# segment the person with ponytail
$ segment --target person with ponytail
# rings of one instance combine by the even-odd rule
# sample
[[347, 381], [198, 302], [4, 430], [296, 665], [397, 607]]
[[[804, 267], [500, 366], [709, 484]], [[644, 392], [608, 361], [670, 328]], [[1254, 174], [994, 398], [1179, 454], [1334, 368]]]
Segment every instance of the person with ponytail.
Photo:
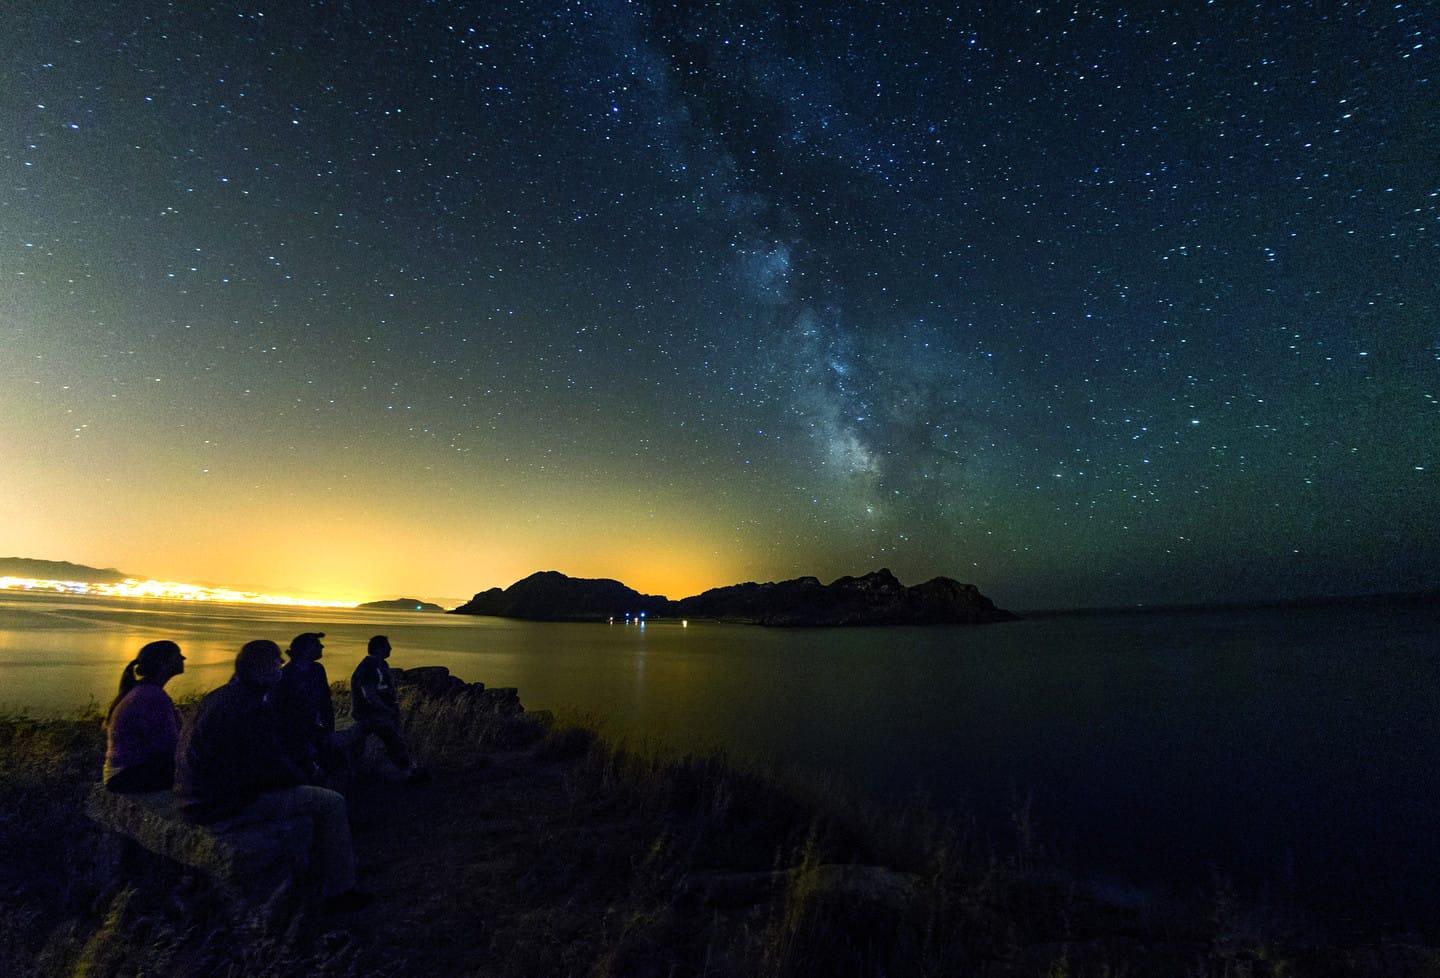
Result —
[[163, 688], [170, 679], [184, 671], [185, 658], [175, 641], [161, 640], [146, 644], [122, 674], [118, 694], [110, 706], [106, 719], [107, 743], [103, 779], [107, 790], [124, 793], [168, 790], [173, 786], [176, 748], [180, 729], [179, 715], [170, 697]]

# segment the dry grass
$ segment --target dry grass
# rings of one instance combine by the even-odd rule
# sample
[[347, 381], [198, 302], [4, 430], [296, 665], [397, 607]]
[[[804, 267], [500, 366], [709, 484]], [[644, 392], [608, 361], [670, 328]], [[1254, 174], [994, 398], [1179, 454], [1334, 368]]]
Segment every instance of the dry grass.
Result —
[[[1014, 842], [997, 850], [970, 822], [940, 816], [920, 798], [900, 806], [872, 805], [832, 783], [736, 763], [718, 751], [675, 758], [653, 745], [618, 744], [598, 735], [593, 719], [503, 714], [488, 701], [466, 694], [425, 696], [408, 689], [401, 694], [407, 740], [416, 758], [436, 770], [438, 790], [498, 757], [532, 780], [544, 805], [507, 845], [519, 870], [493, 898], [492, 933], [476, 974], [626, 976], [973, 976], [1056, 978], [1242, 978], [1353, 975], [1440, 976], [1440, 957], [1428, 948], [1400, 945], [1337, 948], [1275, 941], [1223, 886], [1195, 907], [1138, 909], [1109, 906], [1048, 863], [1026, 805], [1016, 805]], [[351, 930], [316, 917], [294, 894], [280, 892], [265, 906], [236, 907], [195, 874], [143, 855], [123, 862], [80, 812], [84, 793], [98, 775], [103, 740], [94, 712], [44, 721], [21, 715], [0, 716], [0, 973], [7, 975], [403, 975], [415, 973], [404, 952], [374, 950], [367, 928]], [[460, 865], [496, 858], [493, 839], [465, 849], [464, 812], [443, 814], [456, 824], [447, 858]], [[441, 827], [419, 824], [406, 829], [420, 837]], [[341, 685], [335, 695], [343, 716], [349, 696]], [[447, 933], [442, 919], [428, 922], [434, 933]]]
[[25, 714], [0, 715], [0, 879], [0, 975], [27, 976], [224, 975], [270, 978], [302, 974], [357, 975], [355, 950], [347, 939], [337, 942], [309, 927], [286, 893], [277, 893], [268, 906], [236, 907], [194, 874], [126, 846], [97, 829], [84, 815], [84, 796], [99, 778], [104, 746], [101, 714], [94, 705], [74, 716], [38, 719]]

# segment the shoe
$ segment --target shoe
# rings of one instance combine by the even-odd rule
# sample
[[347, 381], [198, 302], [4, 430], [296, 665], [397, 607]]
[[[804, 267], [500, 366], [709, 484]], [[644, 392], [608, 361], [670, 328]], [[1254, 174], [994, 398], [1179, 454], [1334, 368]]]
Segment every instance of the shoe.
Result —
[[364, 909], [373, 903], [375, 899], [374, 894], [356, 889], [352, 889], [332, 896], [324, 901], [323, 911], [328, 914], [344, 914], [353, 913]]

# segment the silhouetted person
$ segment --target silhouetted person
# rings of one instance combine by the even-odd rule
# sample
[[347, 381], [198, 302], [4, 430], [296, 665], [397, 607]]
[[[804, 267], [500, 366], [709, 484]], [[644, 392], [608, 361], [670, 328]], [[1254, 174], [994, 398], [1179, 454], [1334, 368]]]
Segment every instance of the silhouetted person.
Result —
[[332, 739], [335, 728], [334, 710], [326, 670], [319, 661], [323, 653], [322, 632], [306, 632], [295, 636], [288, 649], [289, 661], [282, 669], [280, 681], [271, 696], [279, 717], [284, 743], [310, 783], [318, 783], [324, 769], [336, 767]]
[[246, 643], [238, 653], [232, 680], [207, 694], [182, 734], [178, 756], [176, 793], [180, 809], [192, 820], [203, 824], [229, 820], [234, 824], [304, 815], [314, 818], [321, 876], [329, 910], [354, 910], [369, 903], [372, 897], [355, 890], [355, 860], [344, 797], [325, 788], [301, 784], [304, 775], [282, 744], [278, 719], [267, 695], [282, 679], [279, 645], [266, 639]]
[[359, 733], [354, 746], [357, 753], [363, 749], [366, 739], [372, 734], [381, 740], [391, 762], [412, 782], [425, 780], [428, 776], [425, 771], [412, 763], [400, 733], [400, 714], [392, 673], [386, 661], [392, 651], [387, 636], [377, 635], [369, 639], [367, 655], [354, 670], [351, 678], [352, 712]]
[[122, 674], [118, 693], [108, 711], [105, 723], [107, 740], [103, 777], [106, 788], [115, 792], [141, 792], [169, 790], [174, 782], [176, 749], [180, 730], [180, 719], [173, 702], [163, 687], [170, 679], [184, 671], [184, 657], [179, 646], [173, 641], [161, 640], [146, 644]]

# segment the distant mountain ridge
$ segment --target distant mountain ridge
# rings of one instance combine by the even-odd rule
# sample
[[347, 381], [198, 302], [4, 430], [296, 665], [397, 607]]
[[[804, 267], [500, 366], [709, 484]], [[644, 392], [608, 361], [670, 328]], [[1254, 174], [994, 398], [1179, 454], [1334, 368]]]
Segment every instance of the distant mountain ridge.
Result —
[[908, 588], [885, 568], [857, 577], [842, 577], [826, 586], [813, 576], [763, 584], [751, 582], [713, 589], [674, 602], [662, 596], [642, 594], [612, 579], [576, 579], [555, 571], [538, 572], [503, 589], [496, 587], [481, 593], [450, 613], [554, 621], [598, 621], [627, 616], [702, 618], [777, 626], [898, 625], [909, 624], [976, 624], [1013, 620], [1017, 616], [997, 606], [974, 586], [940, 576]]
[[45, 580], [75, 581], [89, 583], [117, 583], [137, 577], [114, 568], [98, 568], [70, 562], [18, 557], [2, 557], [0, 561], [0, 576], [5, 576]]

